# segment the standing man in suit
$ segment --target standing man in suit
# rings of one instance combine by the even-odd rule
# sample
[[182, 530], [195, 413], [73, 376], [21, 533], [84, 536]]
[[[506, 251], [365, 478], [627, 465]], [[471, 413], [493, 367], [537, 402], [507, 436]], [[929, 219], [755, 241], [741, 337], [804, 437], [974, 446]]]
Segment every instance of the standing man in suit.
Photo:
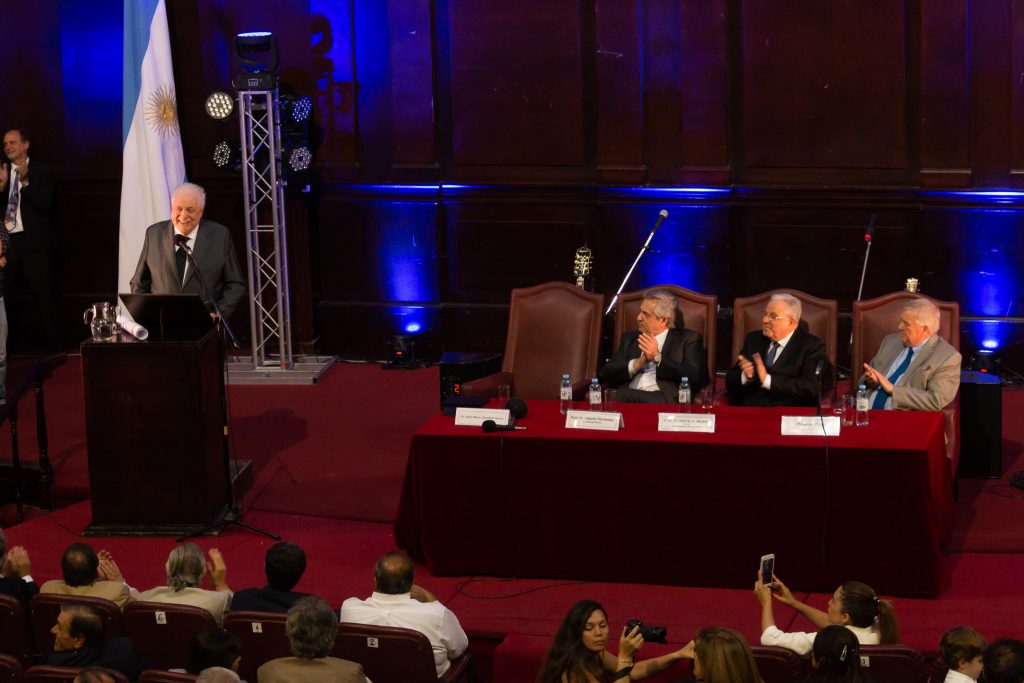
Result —
[[212, 303], [207, 300], [179, 242], [184, 241], [190, 249], [202, 275], [223, 315], [229, 318], [245, 294], [246, 286], [228, 228], [218, 223], [202, 219], [206, 198], [204, 189], [190, 182], [177, 187], [171, 197], [171, 220], [156, 223], [147, 228], [138, 266], [130, 282], [132, 293], [180, 294], [184, 293], [201, 294], [212, 318], [216, 318]]
[[623, 332], [617, 352], [601, 371], [601, 379], [605, 386], [617, 389], [616, 399], [621, 402], [644, 403], [675, 403], [678, 399], [678, 388], [682, 377], [687, 377], [694, 396], [707, 382], [706, 354], [701, 334], [682, 328], [682, 320], [676, 320], [677, 308], [675, 296], [667, 290], [650, 290], [644, 293], [637, 319], [638, 331]]
[[859, 381], [872, 389], [869, 399], [871, 409], [894, 409], [940, 411], [955, 398], [960, 382], [961, 354], [939, 336], [940, 314], [934, 303], [927, 299], [921, 298], [906, 302], [895, 334], [888, 334], [883, 340], [877, 353], [870, 363], [864, 363], [864, 374]]
[[63, 348], [63, 336], [60, 329], [59, 300], [53, 269], [53, 254], [57, 246], [57, 239], [49, 219], [53, 201], [53, 182], [48, 167], [36, 161], [30, 162], [28, 154], [31, 142], [29, 135], [23, 128], [13, 128], [5, 133], [3, 138], [4, 154], [10, 162], [0, 165], [0, 194], [4, 199], [4, 226], [9, 238], [9, 249], [6, 254], [5, 281], [7, 294], [16, 294], [25, 282], [35, 296], [37, 308], [43, 329], [39, 345], [48, 351], [57, 351]]
[[[832, 375], [825, 344], [817, 337], [799, 328], [802, 307], [799, 299], [785, 293], [775, 293], [770, 298], [762, 317], [762, 330], [748, 333], [736, 364], [727, 374], [726, 381], [730, 401], [733, 405], [750, 406], [816, 406], [818, 401], [818, 382]], [[822, 391], [829, 390], [830, 386], [823, 386]]]

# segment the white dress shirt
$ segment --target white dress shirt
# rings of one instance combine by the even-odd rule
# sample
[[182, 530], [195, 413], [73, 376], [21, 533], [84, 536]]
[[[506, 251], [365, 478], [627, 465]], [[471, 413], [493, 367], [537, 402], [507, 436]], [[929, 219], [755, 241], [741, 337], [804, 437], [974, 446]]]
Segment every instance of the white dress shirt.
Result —
[[[199, 230], [199, 225], [198, 225], [186, 236], [187, 240], [186, 244], [192, 253], [194, 258], [195, 254], [195, 248], [196, 240]], [[185, 268], [182, 281], [179, 285], [183, 285], [188, 276], [191, 265], [190, 261], [186, 258]], [[181, 233], [174, 227], [175, 236]], [[175, 244], [175, 252], [181, 248]]]
[[943, 683], [976, 683], [976, 679], [952, 669], [949, 669]]
[[[801, 656], [807, 656], [812, 649], [816, 633], [798, 632], [783, 632], [775, 626], [770, 626], [761, 634], [761, 644], [765, 646], [776, 646], [791, 650]], [[873, 628], [863, 628], [847, 625], [846, 628], [852, 631], [861, 645], [879, 645], [879, 633]]]
[[[9, 162], [9, 172], [7, 201], [4, 202], [0, 213], [6, 213], [7, 207], [10, 201], [10, 196], [14, 189], [16, 183], [18, 183], [19, 194], [22, 188], [20, 172], [16, 164]], [[21, 204], [20, 196], [15, 218], [15, 226], [8, 233], [19, 233], [24, 231], [24, 226], [22, 221]], [[30, 162], [26, 157], [26, 167]]]

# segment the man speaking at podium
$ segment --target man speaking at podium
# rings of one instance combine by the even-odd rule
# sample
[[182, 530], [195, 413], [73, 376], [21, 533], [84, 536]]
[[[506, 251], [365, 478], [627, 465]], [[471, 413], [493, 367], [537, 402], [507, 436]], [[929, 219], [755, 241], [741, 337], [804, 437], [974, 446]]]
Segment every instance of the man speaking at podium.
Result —
[[212, 317], [216, 317], [212, 304], [206, 298], [181, 243], [185, 244], [192, 251], [194, 259], [223, 316], [229, 318], [245, 294], [246, 287], [229, 231], [225, 226], [202, 218], [205, 206], [205, 192], [202, 187], [191, 183], [186, 183], [177, 187], [171, 197], [171, 220], [156, 223], [147, 228], [138, 266], [130, 282], [132, 293], [181, 294], [200, 294]]

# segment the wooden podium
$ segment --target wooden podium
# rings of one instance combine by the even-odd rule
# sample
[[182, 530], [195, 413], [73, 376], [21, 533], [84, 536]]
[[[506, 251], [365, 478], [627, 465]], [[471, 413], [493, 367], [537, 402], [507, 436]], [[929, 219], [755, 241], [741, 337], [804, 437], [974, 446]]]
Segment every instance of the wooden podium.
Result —
[[176, 535], [199, 530], [208, 525], [231, 501], [229, 466], [225, 444], [224, 388], [219, 335], [209, 327], [191, 339], [177, 338], [142, 342], [125, 340], [113, 342], [84, 342], [81, 346], [86, 410], [87, 446], [93, 519], [86, 531], [89, 535], [133, 534]]

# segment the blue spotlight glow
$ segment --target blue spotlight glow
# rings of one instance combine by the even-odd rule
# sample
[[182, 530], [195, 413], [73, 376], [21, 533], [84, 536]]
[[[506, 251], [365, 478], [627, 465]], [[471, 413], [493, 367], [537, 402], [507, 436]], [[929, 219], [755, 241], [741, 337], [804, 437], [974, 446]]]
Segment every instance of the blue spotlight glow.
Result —
[[422, 330], [422, 325], [418, 322], [410, 322], [405, 325], [405, 332], [410, 334], [414, 334]]

